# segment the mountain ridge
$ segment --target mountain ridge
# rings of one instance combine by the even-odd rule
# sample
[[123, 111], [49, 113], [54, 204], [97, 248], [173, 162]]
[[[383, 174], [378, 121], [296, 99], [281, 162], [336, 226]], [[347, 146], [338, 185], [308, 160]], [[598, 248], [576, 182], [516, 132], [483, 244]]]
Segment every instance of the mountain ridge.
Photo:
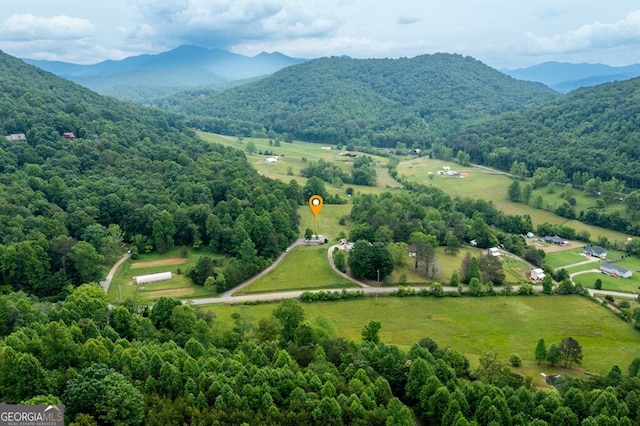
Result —
[[640, 64], [635, 64], [624, 66], [610, 66], [605, 64], [595, 63], [573, 63], [550, 61], [529, 67], [510, 70], [506, 69], [502, 69], [501, 71], [513, 77], [524, 80], [540, 82], [562, 93], [566, 93], [581, 87], [588, 87], [609, 82], [629, 79], [640, 76]]

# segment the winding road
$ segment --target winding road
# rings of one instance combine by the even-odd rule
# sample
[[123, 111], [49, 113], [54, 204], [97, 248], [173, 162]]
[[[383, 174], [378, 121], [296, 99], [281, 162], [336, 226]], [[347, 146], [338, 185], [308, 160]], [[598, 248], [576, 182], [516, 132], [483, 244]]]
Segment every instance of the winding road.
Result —
[[[235, 293], [251, 284], [268, 273], [276, 267], [292, 249], [305, 243], [304, 238], [299, 238], [293, 243], [267, 268], [235, 287], [215, 297], [187, 299], [182, 300], [185, 304], [204, 305], [225, 303], [226, 304], [240, 304], [248, 302], [265, 302], [299, 298], [303, 292], [341, 292], [344, 288], [313, 290], [283, 291], [277, 292], [234, 296]], [[372, 287], [338, 270], [334, 263], [332, 253], [339, 245], [328, 246], [327, 254], [328, 262], [335, 273], [361, 287], [359, 290], [370, 296], [387, 294], [397, 291], [399, 287]], [[107, 294], [112, 280], [118, 267], [131, 256], [128, 252], [114, 264], [106, 278], [99, 283]], [[589, 295], [608, 295], [625, 298], [636, 295], [627, 293], [603, 290], [588, 289]], [[450, 286], [442, 286], [444, 292], [457, 292], [459, 288]], [[430, 289], [429, 285], [415, 286], [409, 287], [417, 292], [423, 289]], [[571, 274], [571, 277], [577, 274], [600, 271], [595, 270], [582, 271]], [[504, 252], [504, 254], [527, 262], [509, 253]], [[538, 291], [542, 291], [542, 286], [533, 286]], [[577, 264], [592, 263], [591, 259]], [[517, 291], [519, 287], [514, 285], [513, 290]], [[495, 287], [496, 292], [503, 287]]]

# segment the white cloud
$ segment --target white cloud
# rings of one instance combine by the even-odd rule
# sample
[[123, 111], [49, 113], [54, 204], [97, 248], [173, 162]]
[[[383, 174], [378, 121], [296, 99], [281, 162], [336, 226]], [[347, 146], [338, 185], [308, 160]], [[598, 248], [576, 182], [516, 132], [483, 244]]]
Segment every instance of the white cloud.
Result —
[[56, 16], [51, 18], [47, 18], [30, 14], [14, 14], [0, 24], [0, 40], [5, 41], [19, 42], [26, 41], [32, 42], [39, 40], [70, 40], [84, 38], [91, 36], [95, 31], [93, 24], [89, 20], [76, 18], [65, 15]]
[[598, 21], [564, 33], [547, 36], [539, 36], [529, 32], [525, 34], [526, 43], [525, 50], [533, 54], [556, 53], [570, 53], [594, 49], [614, 48], [624, 46], [640, 46], [640, 10], [629, 14], [623, 19], [614, 23], [603, 23]]

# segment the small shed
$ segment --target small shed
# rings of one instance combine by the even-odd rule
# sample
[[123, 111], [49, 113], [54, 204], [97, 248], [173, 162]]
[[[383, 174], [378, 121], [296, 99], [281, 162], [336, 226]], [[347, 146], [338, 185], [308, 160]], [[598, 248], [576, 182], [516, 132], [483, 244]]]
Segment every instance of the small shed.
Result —
[[12, 142], [27, 142], [27, 139], [25, 134], [24, 133], [20, 133], [18, 134], [11, 134], [5, 137], [6, 140]]
[[139, 284], [144, 284], [169, 280], [173, 277], [171, 272], [163, 272], [161, 273], [152, 274], [146, 275], [138, 276], [134, 278], [136, 284], [141, 285]]
[[536, 268], [531, 270], [530, 276], [533, 281], [541, 281], [545, 276], [544, 270], [540, 268]]

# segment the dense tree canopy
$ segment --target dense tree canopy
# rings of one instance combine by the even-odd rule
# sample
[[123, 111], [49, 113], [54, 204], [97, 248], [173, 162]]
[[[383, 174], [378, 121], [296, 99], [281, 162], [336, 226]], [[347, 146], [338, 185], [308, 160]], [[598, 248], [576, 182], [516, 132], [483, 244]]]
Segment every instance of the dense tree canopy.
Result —
[[266, 134], [266, 129], [303, 140], [326, 143], [350, 143], [395, 148], [398, 141], [408, 146], [427, 147], [436, 138], [449, 133], [463, 123], [526, 107], [541, 105], [555, 98], [558, 94], [540, 84], [515, 80], [469, 57], [447, 54], [437, 54], [397, 59], [357, 59], [334, 57], [317, 59], [281, 70], [262, 80], [222, 92], [213, 91], [204, 96], [178, 96], [160, 104], [192, 114], [219, 117], [217, 121], [202, 119], [197, 122], [209, 130], [228, 133], [227, 119], [244, 120], [244, 124], [236, 126], [236, 131], [255, 131], [246, 122], [258, 123]]
[[[298, 233], [296, 208], [301, 202], [301, 187], [296, 183], [285, 184], [262, 178], [247, 162], [242, 151], [202, 142], [186, 127], [181, 117], [103, 97], [27, 65], [5, 54], [0, 54], [0, 134], [0, 282], [9, 289], [19, 289], [43, 296], [61, 297], [69, 284], [75, 285], [102, 279], [102, 263], [115, 261], [125, 250], [123, 243], [129, 243], [134, 252], [165, 251], [177, 246], [207, 247], [214, 252], [256, 258], [249, 262], [221, 266], [220, 271], [226, 277], [225, 286], [231, 286], [257, 271], [288, 246]], [[25, 133], [27, 141], [8, 141], [3, 135]], [[63, 132], [74, 132], [76, 139], [62, 138]]]

